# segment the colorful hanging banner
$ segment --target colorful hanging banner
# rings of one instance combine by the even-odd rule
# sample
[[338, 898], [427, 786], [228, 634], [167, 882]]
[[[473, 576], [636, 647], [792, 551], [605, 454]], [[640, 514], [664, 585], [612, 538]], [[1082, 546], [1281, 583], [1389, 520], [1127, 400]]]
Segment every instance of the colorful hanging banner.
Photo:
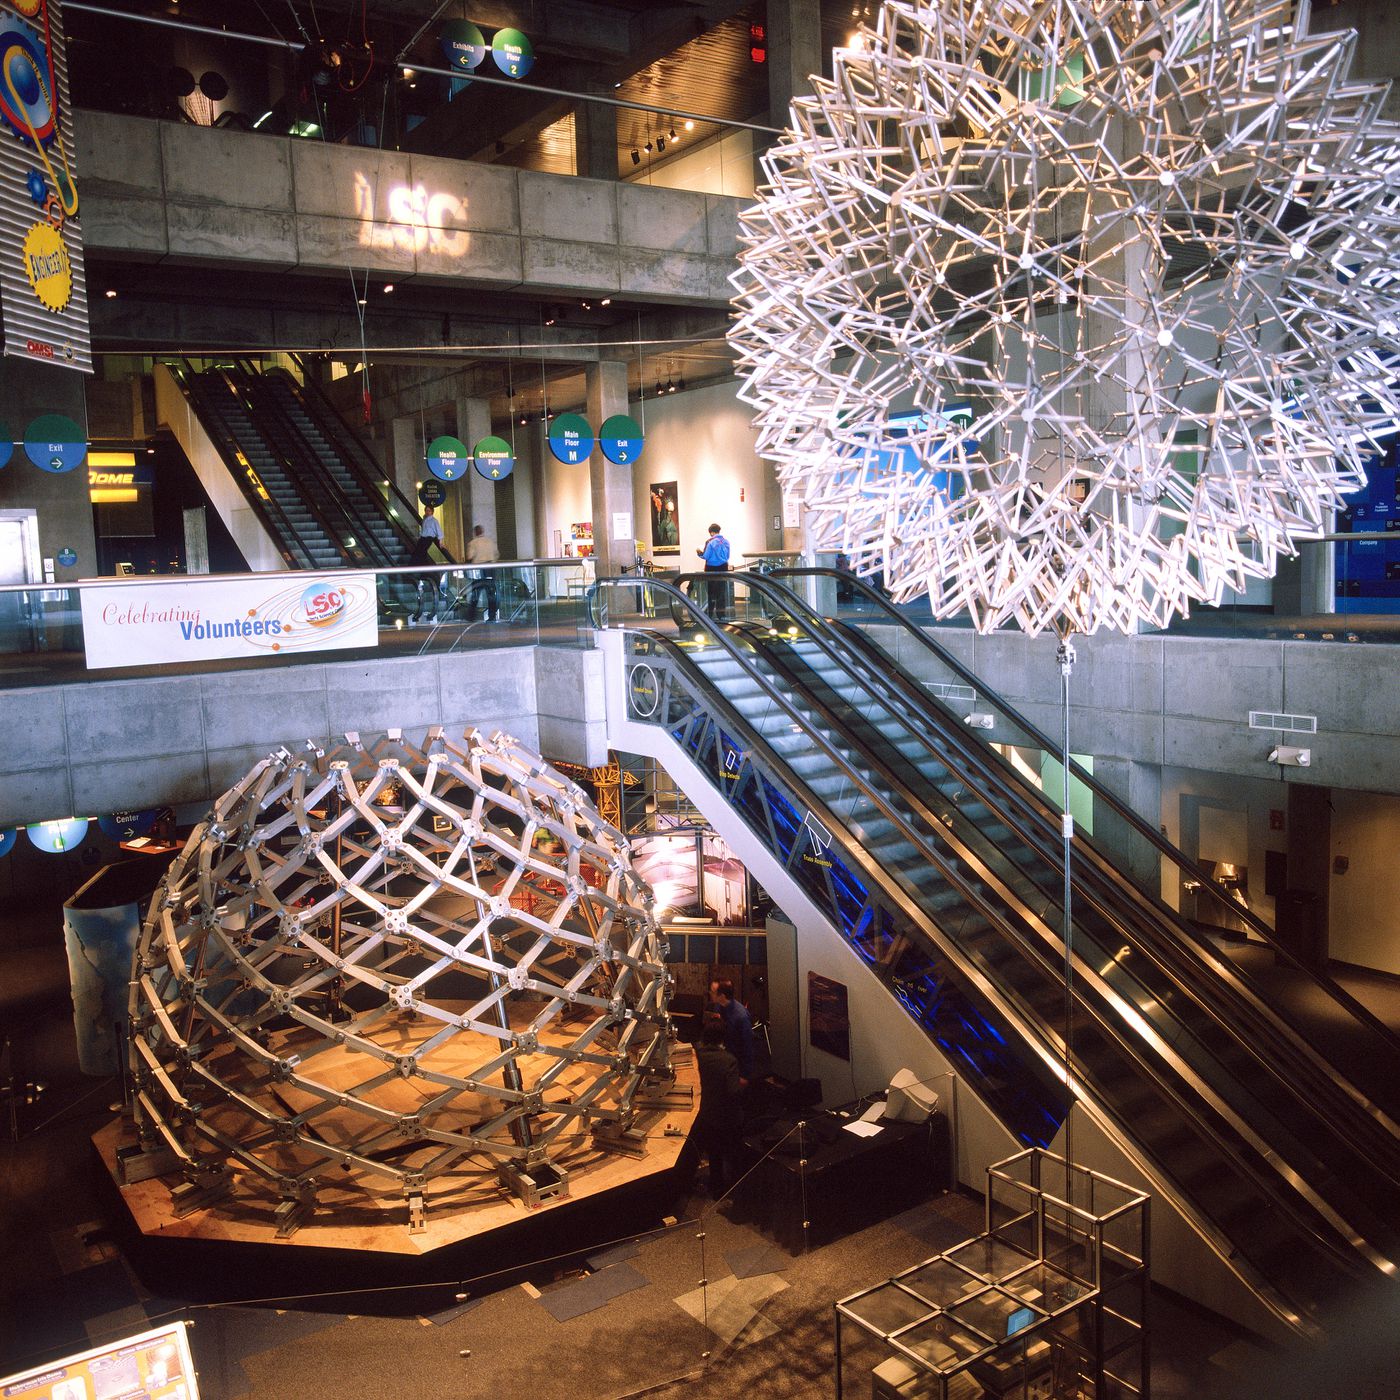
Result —
[[59, 0], [0, 0], [0, 310], [4, 325], [3, 353], [92, 372], [90, 337], [65, 46]]
[[483, 477], [492, 481], [506, 479], [512, 472], [515, 462], [510, 444], [497, 436], [488, 436], [478, 442], [473, 453], [474, 462], [477, 472]]
[[517, 29], [508, 28], [497, 31], [492, 42], [493, 60], [499, 70], [508, 77], [517, 78], [527, 76], [533, 65], [534, 57], [531, 42], [525, 34]]
[[642, 430], [633, 418], [623, 413], [608, 418], [599, 429], [599, 446], [605, 457], [615, 464], [624, 465], [634, 462], [640, 456], [644, 442]]
[[548, 441], [551, 452], [559, 462], [571, 465], [587, 461], [593, 449], [594, 441], [590, 424], [580, 415], [566, 412], [549, 422]]
[[449, 482], [460, 480], [468, 470], [470, 455], [465, 445], [453, 436], [441, 436], [430, 442], [427, 452], [427, 466], [432, 475], [442, 481]]

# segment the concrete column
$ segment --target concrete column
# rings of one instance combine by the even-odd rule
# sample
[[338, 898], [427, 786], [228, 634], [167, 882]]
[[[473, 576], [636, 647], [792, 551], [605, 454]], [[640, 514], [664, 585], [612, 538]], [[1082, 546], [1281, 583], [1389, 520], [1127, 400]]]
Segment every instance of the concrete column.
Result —
[[[1095, 798], [1093, 811], [1094, 839], [1115, 857], [1124, 871], [1153, 894], [1160, 894], [1162, 858], [1156, 847], [1102, 800]], [[1141, 763], [1124, 759], [1095, 757], [1094, 776], [1135, 812], [1150, 828], [1159, 829], [1161, 824], [1161, 769], [1159, 765]]]
[[783, 127], [788, 124], [790, 103], [794, 97], [811, 91], [811, 76], [822, 72], [821, 17], [819, 0], [767, 0], [767, 59], [770, 125]]
[[617, 109], [607, 103], [580, 102], [575, 109], [575, 169], [577, 175], [588, 178], [617, 181], [619, 164], [617, 121]]
[[406, 498], [418, 509], [417, 485], [425, 468], [422, 445], [419, 441], [417, 418], [408, 415], [392, 419], [392, 466], [394, 483]]
[[[635, 557], [633, 541], [636, 537], [632, 466], [610, 463], [596, 447], [590, 461], [590, 476], [595, 555], [599, 577], [616, 575], [622, 566], [631, 564]], [[619, 361], [604, 361], [587, 368], [587, 418], [595, 433], [608, 417], [628, 411], [626, 363]], [[613, 540], [613, 518], [624, 512], [631, 520], [628, 532], [623, 539]]]
[[[462, 486], [467, 498], [462, 501], [463, 514], [462, 533], [459, 549], [464, 550], [474, 525], [480, 524], [502, 549], [503, 554], [507, 553], [509, 544], [498, 540], [495, 500], [495, 483], [483, 477], [472, 468]], [[470, 451], [477, 442], [493, 433], [489, 400], [476, 397], [463, 397], [456, 399], [457, 435]]]
[[538, 468], [527, 434], [521, 433], [515, 439], [516, 465], [510, 481], [510, 489], [514, 491], [516, 531], [516, 555], [522, 559], [538, 558], [548, 554], [549, 550], [543, 546], [536, 514], [536, 475]]

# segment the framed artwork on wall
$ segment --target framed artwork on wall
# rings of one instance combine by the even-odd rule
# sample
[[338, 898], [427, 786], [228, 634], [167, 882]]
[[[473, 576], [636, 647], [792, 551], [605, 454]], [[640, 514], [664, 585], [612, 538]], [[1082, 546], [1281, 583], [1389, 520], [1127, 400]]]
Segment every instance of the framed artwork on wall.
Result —
[[651, 483], [649, 487], [651, 533], [652, 556], [674, 555], [679, 553], [680, 529], [678, 510], [678, 482]]
[[846, 1060], [850, 1060], [850, 1026], [847, 987], [841, 983], [813, 972], [808, 972], [808, 1006], [809, 1040], [812, 1047]]

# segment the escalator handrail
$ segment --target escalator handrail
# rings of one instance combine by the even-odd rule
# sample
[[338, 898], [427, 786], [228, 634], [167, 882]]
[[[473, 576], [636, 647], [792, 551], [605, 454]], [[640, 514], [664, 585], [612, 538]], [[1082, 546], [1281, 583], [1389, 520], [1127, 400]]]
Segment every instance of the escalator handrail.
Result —
[[[1127, 881], [1091, 842], [1078, 837], [1089, 860], [1079, 864], [1079, 881], [1094, 910], [1116, 928], [1133, 928], [1135, 944], [1145, 959], [1273, 1075], [1291, 1086], [1295, 1079], [1322, 1096], [1341, 1092], [1364, 1117], [1368, 1135], [1378, 1126], [1383, 1135], [1371, 1148], [1393, 1158], [1392, 1174], [1400, 1169], [1395, 1157], [1400, 1128], [1260, 996], [1229, 961], [1190, 938], [1158, 938], [1158, 919], [1191, 934], [1186, 920]], [[934, 760], [975, 788], [964, 766], [954, 764], [880, 689], [893, 686], [896, 700], [918, 712], [927, 706], [927, 693], [879, 651], [880, 669], [871, 655], [851, 655], [851, 643], [878, 650], [856, 630], [848, 639], [788, 589], [751, 574], [745, 585], [804, 621], [806, 633], [816, 646], [864, 687], [913, 741], [925, 747]], [[1023, 813], [1022, 819], [991, 801], [1001, 819], [1053, 865], [1061, 840], [1058, 813], [1034, 790], [989, 758], [986, 748], [934, 714], [934, 723], [963, 743], [960, 753], [976, 767], [977, 776]], [[1228, 1009], [1240, 1017], [1240, 1024], [1203, 999], [1199, 964], [1203, 957], [1232, 999]], [[1251, 1036], [1260, 1036], [1274, 1054], [1263, 1054]], [[1025, 812], [1040, 828], [1039, 836], [1025, 827]], [[1148, 899], [1148, 919], [1142, 918], [1141, 900]], [[1182, 955], [1195, 959], [1182, 966]]]
[[356, 563], [376, 568], [391, 566], [398, 561], [387, 556], [365, 516], [353, 498], [344, 491], [332, 472], [276, 397], [260, 391], [262, 375], [248, 363], [241, 366], [248, 408], [263, 422], [275, 422], [285, 438], [285, 448], [296, 453], [297, 460], [304, 463], [307, 474], [316, 481], [342, 515], [357, 548], [362, 549], [365, 557]]
[[[1137, 1055], [1132, 1046], [1124, 1041], [1125, 1050], [1164, 1096], [1180, 1106], [1219, 1153], [1234, 1163], [1281, 1210], [1324, 1251], [1353, 1267], [1356, 1261], [1318, 1231], [1316, 1224], [1300, 1217], [1283, 1190], [1283, 1183], [1272, 1176], [1263, 1177], [1243, 1158], [1237, 1146], [1221, 1138], [1220, 1132], [1199, 1118], [1157, 1066]], [[668, 595], [695, 614], [718, 645], [820, 746], [855, 785], [892, 821], [904, 828], [905, 823], [878, 792], [841, 758], [840, 752], [828, 746], [823, 737], [803, 724], [802, 717], [770, 681], [752, 668], [744, 654], [722, 628], [676, 585], [652, 578], [645, 583], [648, 588]], [[841, 832], [842, 824], [825, 804], [713, 686], [699, 673], [698, 678], [709, 694], [705, 704], [723, 713], [723, 724], [743, 737], [746, 747], [762, 756], [770, 771], [781, 774], [782, 785], [800, 796], [803, 805], [821, 816], [830, 831]], [[888, 892], [888, 897], [901, 904], [917, 928], [929, 922], [907, 892], [870, 858], [857, 841], [843, 849], [868, 880]], [[624, 577], [599, 579], [589, 590], [588, 606], [597, 626], [607, 627], [606, 619], [596, 611], [604, 589], [615, 586], [635, 591], [639, 582]], [[1017, 1000], [1005, 991], [991, 988], [984, 972], [962, 965], [961, 972], [985, 995], [997, 1003]], [[1052, 1027], [1050, 1035], [1035, 1028], [1028, 1014], [1018, 1014], [1017, 1018], [1031, 1028], [1020, 1031], [1030, 1039], [1044, 1041], [1052, 1051], [1063, 1055], [1063, 1045], [1056, 1045]], [[973, 891], [964, 891], [970, 902], [999, 927], [1007, 923], [998, 910], [981, 902]], [[649, 642], [659, 644], [688, 661], [671, 639], [657, 633], [641, 631]], [[1080, 999], [1080, 1011], [1112, 1030], [1092, 1004]], [[1314, 1209], [1318, 1209], [1311, 1192], [1296, 1184], [1294, 1189]], [[1260, 1155], [1285, 1176], [1274, 1154], [1266, 1149]], [[915, 844], [927, 850], [927, 843], [915, 832], [907, 832]], [[677, 583], [706, 578], [698, 574], [680, 577]], [[1155, 1169], [1171, 1178], [1165, 1164], [1154, 1163]], [[1215, 1237], [1230, 1242], [1211, 1222]], [[1253, 1135], [1243, 1127], [1242, 1140], [1247, 1143]], [[1229, 1122], [1231, 1114], [1221, 1112], [1222, 1121]], [[1190, 1193], [1183, 1188], [1183, 1200], [1190, 1200]], [[940, 947], [939, 940], [933, 936], [934, 947]], [[1203, 1216], [1203, 1212], [1190, 1211], [1191, 1215]], [[1013, 935], [1013, 943], [1025, 946]], [[690, 662], [687, 669], [699, 671]], [[1209, 1094], [1201, 1102], [1210, 1104]]]
[[280, 505], [264, 485], [265, 496], [260, 496], [247, 476], [249, 472], [257, 473], [237, 442], [237, 437], [218, 406], [187, 362], [163, 362], [165, 367], [213, 442], [242, 495], [267, 533], [277, 544], [283, 559], [292, 567], [312, 571], [318, 570], [315, 560], [305, 542]]
[[[1400, 1182], [1399, 1128], [1247, 985], [1230, 963], [1211, 958], [1212, 982], [1200, 977], [1201, 950], [1187, 940], [1158, 938], [1154, 915], [1188, 928], [1167, 906], [1151, 904], [1143, 921], [1143, 892], [1120, 876], [1091, 844], [1083, 843], [1091, 861], [1081, 860], [1078, 871], [1081, 900], [1116, 931], [1132, 928], [1133, 946], [1174, 991], [1192, 1004], [1294, 1098], [1308, 1091], [1349, 1112], [1345, 1134], [1352, 1151], [1370, 1160], [1393, 1181]], [[1053, 864], [1058, 855], [1059, 829], [1051, 811], [1037, 809], [999, 766], [982, 762], [973, 740], [966, 754], [978, 769], [973, 776], [935, 745], [868, 679], [862, 680], [849, 659], [843, 659], [812, 626], [810, 617], [805, 629], [818, 648], [860, 682], [910, 738], [926, 746], [932, 758], [974, 791], [1034, 852]], [[878, 754], [869, 749], [865, 757], [923, 821], [935, 816]], [[895, 683], [896, 699], [918, 709], [924, 698], [914, 685], [898, 686], [899, 671], [885, 681]], [[820, 696], [809, 692], [808, 700], [833, 728], [842, 725]], [[1230, 999], [1224, 1008], [1206, 1001], [1203, 987], [1219, 984]], [[1025, 826], [1026, 812], [1045, 829], [1043, 843]], [[981, 790], [982, 780], [1001, 795], [1001, 804]], [[1144, 992], [1169, 1005], [1139, 977]], [[1020, 814], [1005, 809], [1007, 798]], [[857, 657], [868, 668], [870, 657]], [[1195, 1039], [1200, 1038], [1176, 1018]]]
[[[313, 422], [324, 431], [329, 429], [338, 444], [348, 449], [340, 453], [339, 459], [356, 479], [372, 500], [380, 497], [381, 488], [364, 469], [364, 462], [373, 461], [373, 457], [353, 429], [349, 426], [313, 377], [303, 357], [293, 356], [302, 373], [300, 382], [284, 370], [276, 367], [271, 373], [283, 375]], [[389, 503], [398, 505], [403, 514], [399, 517], [385, 510], [385, 517], [409, 553], [416, 543], [416, 535], [406, 522], [418, 523], [421, 518], [419, 511], [403, 494], [391, 477], [385, 477]], [[449, 564], [456, 562], [439, 544], [438, 548]]]
[[[1236, 916], [1294, 971], [1305, 975], [1366, 1028], [1379, 1036], [1395, 1054], [1400, 1054], [1400, 1036], [1377, 1018], [1372, 1012], [1325, 973], [1309, 967], [1278, 939], [1273, 929], [1250, 910], [1240, 905], [1217, 881], [1070, 756], [1070, 766], [1073, 776], [1179, 869], [1197, 881]], [[821, 577], [852, 585], [925, 648], [1045, 751], [1059, 756], [1061, 746], [1007, 702], [956, 657], [899, 612], [889, 600], [857, 576], [832, 568], [777, 569], [765, 575], [769, 580], [790, 577]], [[794, 589], [784, 590], [801, 603]]]
[[219, 366], [214, 371], [245, 415], [249, 426], [281, 471], [289, 488], [318, 525], [332, 548], [341, 558], [343, 567], [355, 568], [374, 567], [369, 561], [355, 558], [346, 540], [347, 533], [354, 538], [353, 524], [340, 501], [338, 487], [332, 500], [338, 508], [339, 522], [328, 514], [325, 501], [314, 491], [306, 489], [310, 482], [322, 481], [322, 469], [318, 460], [299, 462], [287, 454], [295, 449], [295, 444], [276, 441], [262, 421], [262, 408], [253, 402], [249, 388], [224, 367]]

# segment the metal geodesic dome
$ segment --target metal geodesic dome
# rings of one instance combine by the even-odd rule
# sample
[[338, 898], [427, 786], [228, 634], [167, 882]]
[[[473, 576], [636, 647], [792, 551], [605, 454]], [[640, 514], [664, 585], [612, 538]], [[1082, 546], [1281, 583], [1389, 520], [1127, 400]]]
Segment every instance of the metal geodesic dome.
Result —
[[566, 1142], [628, 1129], [639, 1090], [668, 1073], [668, 985], [649, 889], [633, 871], [626, 839], [600, 817], [583, 791], [508, 736], [468, 733], [460, 746], [433, 728], [418, 748], [396, 731], [367, 749], [354, 734], [335, 750], [276, 751], [256, 764], [197, 827], [153, 898], [138, 943], [131, 992], [132, 1052], [137, 1124], [146, 1147], [172, 1155], [191, 1184], [223, 1184], [235, 1173], [298, 1209], [327, 1202], [326, 1192], [402, 1190], [421, 1225], [426, 1192], [449, 1201], [464, 1171], [497, 1176], [525, 1194], [542, 1179], [560, 1185], [551, 1163]]

